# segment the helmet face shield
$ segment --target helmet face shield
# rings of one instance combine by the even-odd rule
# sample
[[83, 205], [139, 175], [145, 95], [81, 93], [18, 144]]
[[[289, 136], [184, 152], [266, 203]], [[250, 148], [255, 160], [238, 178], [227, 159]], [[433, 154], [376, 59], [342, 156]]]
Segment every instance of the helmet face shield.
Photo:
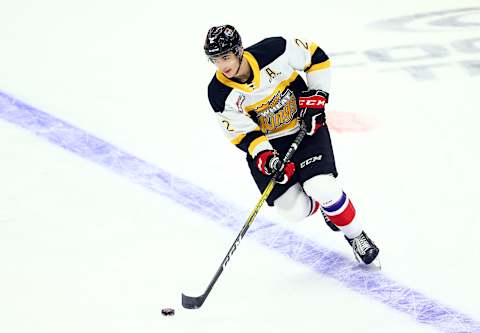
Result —
[[229, 50], [222, 53], [208, 56], [206, 57], [208, 58], [210, 62], [215, 63], [216, 61], [217, 60], [223, 57], [229, 53], [231, 51]]
[[213, 63], [214, 63], [219, 59], [226, 56], [227, 55], [231, 52], [233, 52], [233, 55], [238, 58], [240, 57], [241, 53], [241, 48], [239, 47], [235, 47], [232, 49], [230, 49], [218, 54], [211, 55], [207, 56], [208, 60]]

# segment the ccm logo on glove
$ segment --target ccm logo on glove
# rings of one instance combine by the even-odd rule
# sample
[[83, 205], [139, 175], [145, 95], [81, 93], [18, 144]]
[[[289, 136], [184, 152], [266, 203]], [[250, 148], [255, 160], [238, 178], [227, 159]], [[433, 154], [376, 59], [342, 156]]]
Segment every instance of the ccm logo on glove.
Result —
[[299, 107], [304, 108], [324, 108], [327, 100], [324, 96], [314, 95], [316, 96], [306, 97], [300, 97], [299, 100]]

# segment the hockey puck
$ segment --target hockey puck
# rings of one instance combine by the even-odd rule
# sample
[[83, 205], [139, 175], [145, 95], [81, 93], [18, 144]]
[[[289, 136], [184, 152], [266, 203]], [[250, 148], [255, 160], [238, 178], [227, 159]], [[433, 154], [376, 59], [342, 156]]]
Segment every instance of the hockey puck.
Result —
[[175, 314], [175, 310], [171, 308], [165, 308], [161, 310], [162, 315], [167, 316], [173, 316]]

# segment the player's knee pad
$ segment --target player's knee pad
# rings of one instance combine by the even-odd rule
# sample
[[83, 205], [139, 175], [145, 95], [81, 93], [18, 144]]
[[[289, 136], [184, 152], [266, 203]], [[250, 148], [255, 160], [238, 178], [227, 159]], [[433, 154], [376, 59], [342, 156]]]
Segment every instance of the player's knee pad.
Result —
[[303, 186], [307, 194], [319, 201], [323, 210], [330, 220], [331, 222], [340, 227], [349, 225], [353, 221], [356, 212], [354, 207], [347, 195], [343, 192], [342, 188], [336, 179], [331, 175], [318, 175], [306, 181]]
[[285, 193], [275, 200], [274, 205], [277, 209], [280, 214], [286, 219], [290, 221], [297, 221], [301, 220], [310, 215], [313, 208], [314, 201], [304, 192], [302, 188], [299, 184], [295, 184], [286, 191]]
[[337, 180], [333, 175], [328, 174], [326, 175], [318, 175], [306, 181], [303, 185], [303, 187], [306, 193], [314, 198], [319, 201], [322, 207], [329, 206], [340, 198], [343, 192], [342, 188]]

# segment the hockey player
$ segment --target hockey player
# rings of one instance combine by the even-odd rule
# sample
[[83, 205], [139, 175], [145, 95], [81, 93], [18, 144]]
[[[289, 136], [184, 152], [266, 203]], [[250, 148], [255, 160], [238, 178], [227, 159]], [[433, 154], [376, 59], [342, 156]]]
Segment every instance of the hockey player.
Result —
[[[330, 60], [323, 50], [314, 43], [298, 39], [288, 40], [281, 37], [268, 38], [244, 49], [239, 34], [231, 24], [209, 28], [204, 45], [204, 52], [217, 69], [208, 87], [208, 98], [220, 124], [229, 140], [247, 154], [246, 159], [252, 175], [260, 191], [264, 191], [272, 175], [282, 165], [281, 158], [286, 152], [300, 127], [300, 120], [305, 123], [307, 134], [291, 160], [281, 171], [277, 184], [267, 199], [268, 205], [275, 206], [287, 220], [300, 220], [315, 213], [319, 207], [332, 229], [342, 231], [354, 251], [355, 256], [366, 264], [372, 263], [380, 251], [364, 232], [355, 212], [355, 208], [337, 180], [337, 172], [328, 128], [326, 124], [324, 105], [328, 102], [330, 87]], [[300, 76], [298, 70], [306, 73], [307, 82]]]

